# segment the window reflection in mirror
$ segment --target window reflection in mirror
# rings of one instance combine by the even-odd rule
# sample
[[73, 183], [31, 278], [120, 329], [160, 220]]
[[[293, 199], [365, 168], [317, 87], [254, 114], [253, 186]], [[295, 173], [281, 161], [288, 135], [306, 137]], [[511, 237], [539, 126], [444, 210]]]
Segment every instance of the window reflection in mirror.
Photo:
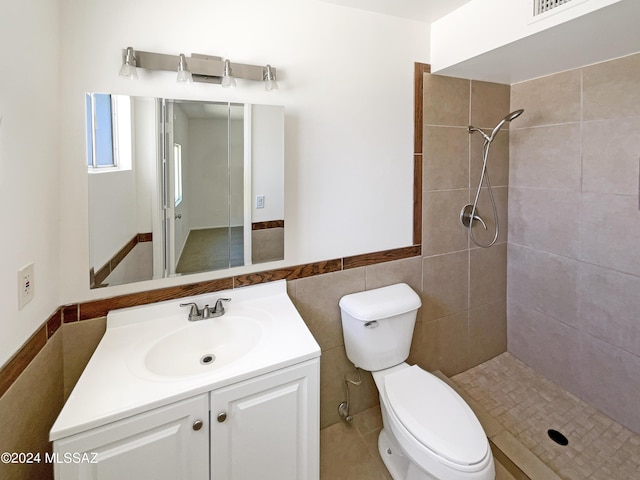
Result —
[[[87, 154], [89, 192], [90, 281], [93, 288], [279, 260], [284, 259], [284, 111], [282, 106], [274, 106], [160, 99], [100, 94], [87, 94]], [[106, 105], [111, 109], [111, 135], [105, 134], [107, 146], [110, 138], [114, 160], [108, 169], [95, 166], [98, 135], [105, 131], [108, 117]], [[128, 138], [129, 146], [122, 146]]]

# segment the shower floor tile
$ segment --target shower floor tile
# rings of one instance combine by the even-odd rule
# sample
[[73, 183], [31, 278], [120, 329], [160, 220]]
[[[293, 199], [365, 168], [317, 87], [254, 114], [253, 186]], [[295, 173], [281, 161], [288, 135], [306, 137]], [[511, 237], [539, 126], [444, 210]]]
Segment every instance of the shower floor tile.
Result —
[[[468, 397], [474, 400], [525, 446], [564, 480], [623, 480], [640, 479], [640, 436], [618, 424], [600, 412], [544, 377], [508, 353], [504, 353], [480, 365], [453, 377], [454, 381]], [[547, 429], [554, 429], [565, 435], [570, 443], [566, 446], [560, 446], [547, 436]]]

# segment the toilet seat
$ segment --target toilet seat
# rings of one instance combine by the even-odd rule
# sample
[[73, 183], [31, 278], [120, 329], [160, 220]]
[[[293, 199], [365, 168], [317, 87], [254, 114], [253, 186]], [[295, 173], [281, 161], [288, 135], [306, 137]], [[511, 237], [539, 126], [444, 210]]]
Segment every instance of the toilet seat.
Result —
[[472, 410], [456, 392], [442, 380], [414, 365], [390, 373], [384, 377], [384, 387], [390, 408], [395, 416], [408, 432], [422, 445], [436, 455], [462, 467], [471, 467], [486, 461], [489, 446], [485, 433]]

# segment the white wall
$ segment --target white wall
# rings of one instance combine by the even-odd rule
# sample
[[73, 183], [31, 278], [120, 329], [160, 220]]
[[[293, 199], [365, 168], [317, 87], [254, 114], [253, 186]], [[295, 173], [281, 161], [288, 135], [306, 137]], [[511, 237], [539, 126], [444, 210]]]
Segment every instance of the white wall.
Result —
[[[251, 222], [258, 222], [284, 219], [284, 171], [284, 165], [281, 160], [284, 156], [284, 144], [283, 117], [285, 113], [279, 108], [261, 105], [253, 105], [251, 116], [251, 138], [252, 190], [251, 207], [252, 215]], [[264, 208], [256, 208], [256, 195], [261, 195], [265, 197]]]
[[640, 45], [640, 31], [637, 27], [637, 19], [640, 12], [640, 3], [636, 0], [573, 0], [538, 16], [533, 16], [534, 5], [533, 0], [473, 0], [431, 24], [431, 72], [443, 75], [511, 84], [637, 52]]
[[[60, 189], [58, 127], [60, 120], [58, 108], [59, 15], [57, 3], [50, 0], [31, 0], [27, 2], [0, 1], [0, 42], [3, 46], [0, 56], [0, 199], [3, 211], [0, 235], [0, 365], [4, 364], [28, 338], [59, 305], [58, 285], [59, 221], [58, 212]], [[21, 310], [18, 309], [17, 290], [17, 269], [30, 262], [35, 262], [35, 298]], [[88, 285], [88, 247], [87, 243], [83, 271], [76, 272]], [[84, 100], [78, 99], [79, 109]], [[82, 164], [82, 155], [77, 159]]]
[[[62, 102], [61, 171], [61, 248], [60, 303], [66, 303], [223, 276], [224, 272], [201, 274], [94, 291], [88, 290], [87, 185], [84, 163], [84, 92], [103, 91], [133, 95], [231, 101], [284, 105], [286, 114], [286, 260], [271, 266], [308, 262], [410, 245], [412, 237], [413, 62], [428, 62], [429, 30], [423, 23], [333, 5], [313, 0], [191, 0], [180, 2], [166, 0], [106, 1], [62, 0], [62, 50], [64, 54], [61, 93]], [[217, 55], [244, 63], [271, 64], [278, 69], [279, 93], [266, 93], [260, 83], [238, 81], [238, 88], [227, 90], [208, 84], [176, 85], [174, 73], [140, 71], [137, 83], [118, 77], [122, 48], [128, 47], [171, 54], [198, 52]]]

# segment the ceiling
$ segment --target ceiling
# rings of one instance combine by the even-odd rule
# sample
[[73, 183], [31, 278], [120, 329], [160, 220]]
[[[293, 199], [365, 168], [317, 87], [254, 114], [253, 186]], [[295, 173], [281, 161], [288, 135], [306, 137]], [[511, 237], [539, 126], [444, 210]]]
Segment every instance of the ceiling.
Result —
[[394, 16], [410, 19], [427, 23], [431, 23], [470, 1], [471, 0], [320, 0], [325, 2], [379, 13]]

